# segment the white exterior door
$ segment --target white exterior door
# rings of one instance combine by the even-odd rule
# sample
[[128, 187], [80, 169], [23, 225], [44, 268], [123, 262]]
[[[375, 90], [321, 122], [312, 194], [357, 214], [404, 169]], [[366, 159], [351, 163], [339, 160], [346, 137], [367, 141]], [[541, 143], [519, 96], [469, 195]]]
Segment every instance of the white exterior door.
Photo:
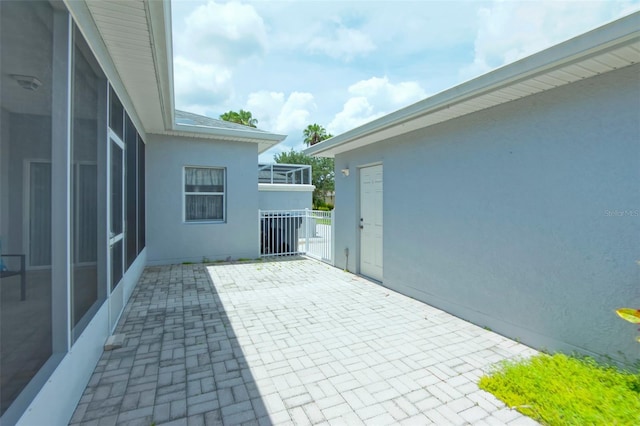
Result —
[[360, 273], [371, 278], [381, 281], [383, 280], [383, 165], [377, 165], [375, 166], [360, 168], [360, 217], [359, 221], [360, 229]]

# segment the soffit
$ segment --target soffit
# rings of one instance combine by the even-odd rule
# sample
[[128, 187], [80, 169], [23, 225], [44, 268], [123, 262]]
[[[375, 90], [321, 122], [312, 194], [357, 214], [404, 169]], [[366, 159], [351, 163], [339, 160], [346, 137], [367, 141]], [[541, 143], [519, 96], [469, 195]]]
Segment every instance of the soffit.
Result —
[[[156, 68], [165, 65], [166, 60], [156, 57], [157, 53], [152, 43], [166, 44], [161, 40], [154, 39], [151, 14], [148, 3], [142, 0], [103, 0], [101, 1], [86, 1], [87, 6], [112, 60], [119, 76], [146, 131], [153, 133], [163, 132], [167, 127], [165, 101], [169, 102], [168, 107], [172, 108], [172, 103], [162, 92], [164, 86], [170, 85], [171, 81], [164, 81], [169, 71]], [[161, 36], [165, 34], [166, 28], [156, 28]], [[162, 21], [159, 26], [164, 27]]]
[[[164, 135], [192, 138], [201, 138], [203, 139], [257, 144], [259, 155], [276, 145], [287, 137], [284, 135], [279, 135], [263, 132], [254, 132], [255, 134], [251, 136], [250, 132], [244, 132], [241, 134], [237, 131], [224, 131], [227, 129], [201, 128], [196, 128], [195, 125], [193, 129], [185, 130], [172, 130], [161, 132]], [[187, 128], [187, 126], [183, 126], [175, 125], [179, 128]]]

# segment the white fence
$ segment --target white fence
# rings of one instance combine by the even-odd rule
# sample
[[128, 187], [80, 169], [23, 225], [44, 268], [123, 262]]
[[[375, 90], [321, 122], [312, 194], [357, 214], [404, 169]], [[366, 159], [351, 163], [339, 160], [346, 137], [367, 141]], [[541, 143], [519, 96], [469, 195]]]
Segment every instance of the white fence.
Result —
[[306, 210], [259, 210], [259, 240], [261, 257], [297, 255], [303, 254], [328, 263], [333, 264], [333, 211], [328, 212], [305, 209]]

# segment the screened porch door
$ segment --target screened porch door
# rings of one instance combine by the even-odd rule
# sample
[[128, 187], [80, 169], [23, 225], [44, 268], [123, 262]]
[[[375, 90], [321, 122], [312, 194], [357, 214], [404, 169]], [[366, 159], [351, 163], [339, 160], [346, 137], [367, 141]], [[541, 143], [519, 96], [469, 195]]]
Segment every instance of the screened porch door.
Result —
[[111, 326], [113, 328], [118, 317], [117, 313], [121, 312], [123, 304], [122, 286], [119, 285], [123, 277], [124, 255], [124, 143], [116, 136], [112, 132], [110, 136], [109, 169], [109, 200], [110, 204], [109, 211], [110, 213], [109, 252], [110, 289], [112, 294], [110, 298]]

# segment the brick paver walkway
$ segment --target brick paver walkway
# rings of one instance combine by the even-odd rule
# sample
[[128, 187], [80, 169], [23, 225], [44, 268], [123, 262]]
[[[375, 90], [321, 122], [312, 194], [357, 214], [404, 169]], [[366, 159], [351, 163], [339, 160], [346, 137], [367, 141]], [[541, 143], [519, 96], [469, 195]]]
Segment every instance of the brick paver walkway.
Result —
[[477, 380], [491, 364], [504, 359], [535, 354], [531, 349], [366, 280], [321, 263], [303, 259], [209, 266], [179, 265], [146, 268], [116, 331], [128, 335], [123, 348], [104, 353], [72, 418], [71, 425], [125, 425], [296, 424], [446, 425], [451, 424], [536, 424], [476, 387]]

